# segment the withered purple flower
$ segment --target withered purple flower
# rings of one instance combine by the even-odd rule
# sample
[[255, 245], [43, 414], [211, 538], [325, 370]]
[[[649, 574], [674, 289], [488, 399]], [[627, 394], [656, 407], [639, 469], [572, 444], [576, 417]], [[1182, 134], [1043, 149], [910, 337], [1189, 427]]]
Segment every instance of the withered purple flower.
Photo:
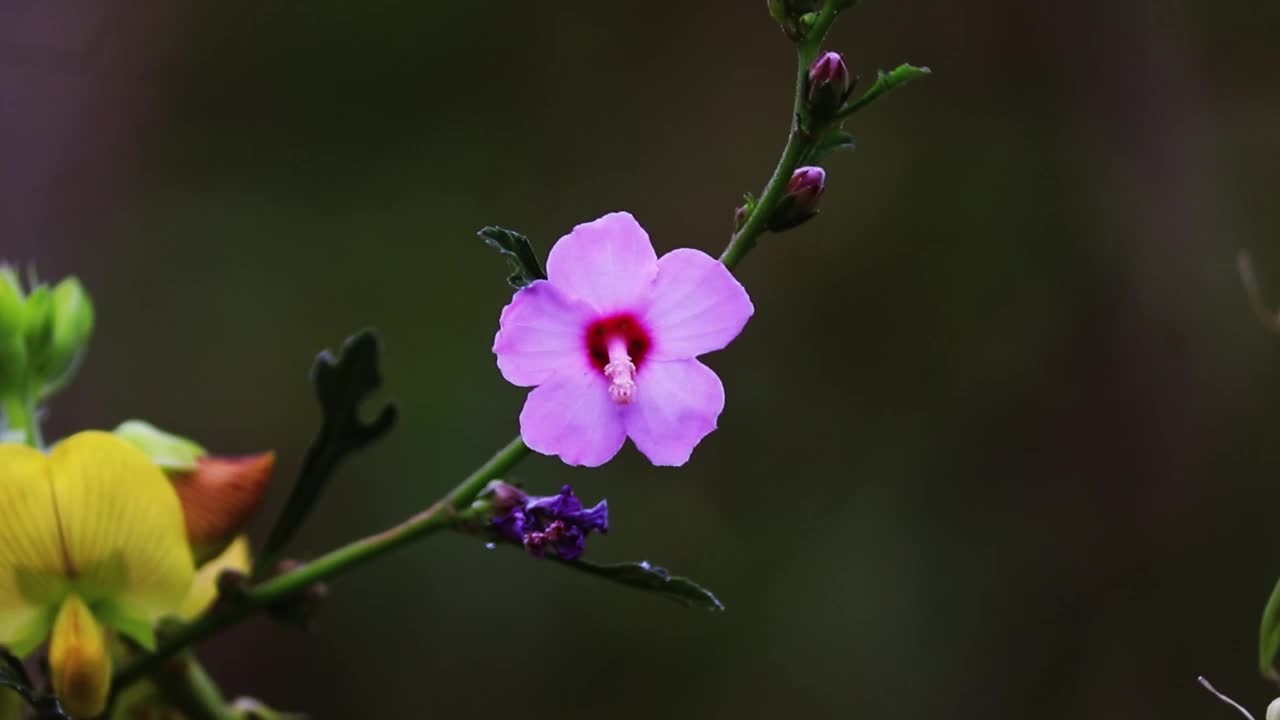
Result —
[[560, 559], [573, 560], [583, 555], [587, 535], [593, 532], [608, 533], [608, 516], [607, 501], [602, 501], [590, 509], [585, 508], [569, 485], [565, 485], [558, 494], [550, 496], [530, 496], [520, 493], [520, 497], [511, 497], [511, 486], [505, 486], [504, 498], [492, 522], [492, 528], [504, 539], [522, 546], [534, 556], [543, 557], [550, 548]]

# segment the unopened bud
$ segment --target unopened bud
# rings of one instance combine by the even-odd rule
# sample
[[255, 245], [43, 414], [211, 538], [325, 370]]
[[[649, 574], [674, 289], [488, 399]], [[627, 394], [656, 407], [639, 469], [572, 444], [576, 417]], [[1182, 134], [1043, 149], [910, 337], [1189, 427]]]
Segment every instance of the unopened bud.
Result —
[[0, 395], [20, 394], [23, 389], [19, 387], [25, 374], [26, 356], [24, 333], [24, 300], [22, 288], [16, 274], [10, 266], [0, 266]]
[[23, 403], [43, 400], [62, 387], [71, 379], [87, 344], [93, 323], [92, 305], [82, 285], [74, 278], [65, 279], [55, 287], [37, 284], [25, 293], [17, 273], [10, 266], [0, 266], [0, 395], [21, 398]]
[[781, 232], [798, 226], [809, 220], [817, 214], [821, 198], [825, 188], [825, 172], [821, 167], [809, 166], [797, 169], [788, 183], [783, 200], [775, 211], [768, 225], [768, 229], [773, 232]]
[[794, 41], [798, 41], [803, 38], [807, 30], [805, 16], [816, 10], [819, 4], [818, 0], [768, 0], [767, 4], [771, 16], [777, 21], [789, 38]]
[[96, 619], [88, 606], [75, 592], [66, 597], [54, 621], [49, 649], [49, 660], [53, 690], [66, 711], [75, 718], [95, 718], [105, 709], [110, 687], [112, 662], [106, 632]]
[[246, 526], [263, 499], [275, 466], [275, 454], [271, 452], [235, 457], [209, 455], [203, 448], [192, 441], [163, 431], [145, 422], [134, 420], [120, 425], [115, 434], [143, 450], [153, 462], [165, 472], [173, 484], [183, 508], [188, 539], [198, 562], [203, 562], [219, 554]]
[[848, 69], [840, 54], [835, 52], [827, 52], [817, 58], [809, 68], [808, 77], [808, 97], [810, 113], [816, 123], [825, 124], [834, 118], [844, 104], [852, 88]]
[[50, 296], [49, 328], [48, 343], [45, 349], [42, 365], [36, 369], [42, 383], [41, 394], [48, 395], [66, 385], [74, 374], [86, 348], [93, 328], [94, 314], [92, 303], [80, 282], [75, 277], [64, 279], [54, 288]]

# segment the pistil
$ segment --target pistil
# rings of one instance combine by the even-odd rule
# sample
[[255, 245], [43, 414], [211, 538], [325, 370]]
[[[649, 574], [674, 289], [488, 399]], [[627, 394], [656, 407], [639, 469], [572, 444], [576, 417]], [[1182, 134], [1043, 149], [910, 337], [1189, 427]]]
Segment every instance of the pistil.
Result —
[[614, 337], [609, 340], [608, 345], [609, 362], [603, 369], [604, 374], [610, 379], [609, 396], [617, 404], [624, 405], [632, 402], [636, 391], [635, 375], [636, 367], [627, 351], [627, 343], [624, 338]]

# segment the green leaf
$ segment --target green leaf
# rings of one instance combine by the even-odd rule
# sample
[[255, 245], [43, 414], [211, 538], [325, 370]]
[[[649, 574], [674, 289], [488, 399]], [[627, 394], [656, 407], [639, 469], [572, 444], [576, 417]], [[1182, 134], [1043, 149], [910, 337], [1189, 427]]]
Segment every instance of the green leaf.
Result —
[[1274, 666], [1277, 653], [1280, 649], [1280, 582], [1277, 583], [1265, 607], [1261, 622], [1259, 640], [1259, 669], [1264, 677], [1275, 680], [1280, 678]]
[[494, 226], [489, 226], [481, 229], [478, 234], [486, 243], [506, 256], [513, 272], [508, 279], [509, 284], [517, 289], [525, 287], [537, 280], [546, 279], [547, 277], [528, 238], [517, 232]]
[[824, 157], [833, 152], [846, 150], [851, 151], [856, 148], [853, 136], [847, 132], [839, 129], [835, 129], [828, 132], [818, 141], [806, 155], [802, 163], [807, 165], [820, 164]]
[[687, 578], [672, 575], [665, 569], [651, 564], [646, 561], [601, 565], [580, 560], [574, 561], [559, 560], [562, 564], [580, 571], [636, 589], [655, 593], [680, 604], [684, 607], [719, 612], [726, 608], [713, 593]]
[[7, 688], [13, 691], [34, 710], [36, 720], [73, 720], [63, 710], [55, 697], [35, 688], [20, 659], [3, 649], [0, 649], [0, 687]]
[[323, 411], [323, 421], [319, 432], [306, 452], [298, 478], [259, 558], [259, 570], [270, 568], [309, 514], [335, 470], [346, 457], [370, 445], [391, 430], [398, 418], [395, 405], [384, 406], [371, 423], [360, 419], [360, 405], [383, 384], [380, 369], [380, 341], [375, 331], [365, 330], [348, 339], [337, 355], [326, 350], [318, 356], [311, 373], [311, 380]]
[[857, 112], [873, 102], [887, 92], [922, 77], [931, 75], [932, 71], [926, 67], [919, 67], [904, 63], [890, 72], [879, 71], [876, 82], [863, 96], [840, 111], [839, 118], [845, 118]]

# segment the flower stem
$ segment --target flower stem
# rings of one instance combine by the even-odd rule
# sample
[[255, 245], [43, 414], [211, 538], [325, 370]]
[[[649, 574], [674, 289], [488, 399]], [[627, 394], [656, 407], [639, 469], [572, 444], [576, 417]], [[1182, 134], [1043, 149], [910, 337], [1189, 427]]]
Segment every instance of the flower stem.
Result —
[[801, 119], [805, 110], [808, 68], [815, 58], [825, 36], [840, 11], [837, 0], [827, 0], [805, 38], [796, 44], [797, 66], [791, 124], [788, 139], [779, 161], [764, 190], [744, 224], [731, 238], [719, 260], [732, 271], [755, 246], [758, 238], [765, 230], [768, 222], [782, 201], [786, 186], [815, 139], [802, 128]]
[[7, 425], [11, 428], [23, 431], [24, 443], [36, 449], [43, 449], [44, 445], [36, 402], [25, 394], [3, 402]]
[[169, 704], [180, 710], [188, 720], [234, 720], [239, 716], [229, 705], [216, 683], [192, 653], [183, 653], [166, 662], [152, 674], [152, 679]]
[[426, 510], [387, 530], [340, 547], [296, 569], [246, 589], [226, 605], [183, 627], [163, 640], [155, 653], [143, 656], [121, 669], [114, 677], [115, 689], [119, 690], [153, 672], [171, 657], [262, 610], [269, 608], [306, 588], [442, 529], [471, 520], [466, 511], [488, 482], [505, 474], [530, 452], [528, 447], [517, 437], [441, 499]]

